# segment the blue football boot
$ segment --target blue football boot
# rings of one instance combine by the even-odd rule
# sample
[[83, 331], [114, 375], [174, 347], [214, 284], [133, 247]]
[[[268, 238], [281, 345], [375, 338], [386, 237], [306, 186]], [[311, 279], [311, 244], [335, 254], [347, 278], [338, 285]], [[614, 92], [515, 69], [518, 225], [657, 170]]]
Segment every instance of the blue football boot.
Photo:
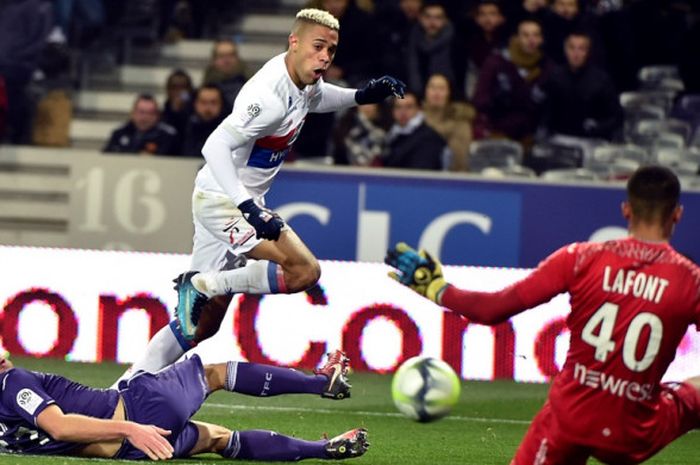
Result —
[[175, 312], [175, 316], [186, 340], [190, 341], [194, 339], [198, 323], [202, 309], [208, 300], [207, 296], [196, 289], [192, 282], [192, 277], [198, 273], [197, 271], [189, 271], [178, 276], [174, 281], [176, 284], [174, 288], [178, 293], [178, 301]]

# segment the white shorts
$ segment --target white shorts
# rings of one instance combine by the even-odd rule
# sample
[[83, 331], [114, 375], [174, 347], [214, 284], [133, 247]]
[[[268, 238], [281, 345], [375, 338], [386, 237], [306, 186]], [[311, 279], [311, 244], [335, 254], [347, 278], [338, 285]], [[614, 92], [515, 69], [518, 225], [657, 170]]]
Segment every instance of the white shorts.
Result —
[[199, 190], [195, 188], [192, 198], [192, 208], [194, 228], [193, 248], [190, 269], [198, 271], [209, 271], [231, 269], [241, 266], [240, 256], [247, 253], [260, 243], [263, 239], [256, 239], [256, 233], [253, 227], [243, 218], [242, 213], [227, 195]]

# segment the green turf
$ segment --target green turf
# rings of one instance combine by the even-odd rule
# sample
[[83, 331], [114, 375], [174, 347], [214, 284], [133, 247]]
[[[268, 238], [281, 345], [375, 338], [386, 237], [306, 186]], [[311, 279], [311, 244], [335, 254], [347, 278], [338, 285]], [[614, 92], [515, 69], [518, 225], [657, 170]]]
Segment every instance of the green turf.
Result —
[[[235, 429], [270, 429], [308, 439], [317, 439], [325, 432], [332, 435], [360, 425], [369, 429], [371, 448], [365, 456], [349, 463], [379, 465], [420, 465], [447, 464], [502, 465], [508, 463], [526, 429], [528, 420], [534, 415], [546, 396], [547, 386], [530, 384], [470, 382], [462, 385], [461, 401], [451, 416], [435, 423], [427, 424], [415, 423], [397, 415], [390, 398], [390, 376], [354, 373], [352, 377], [353, 398], [342, 401], [331, 401], [309, 396], [298, 395], [261, 399], [223, 393], [213, 394], [195, 418]], [[31, 369], [55, 372], [92, 386], [105, 387], [123, 371], [124, 367], [113, 364], [87, 364], [31, 359], [15, 359], [15, 364]], [[698, 464], [699, 435], [691, 433], [677, 441], [648, 463], [657, 465]], [[19, 456], [0, 455], [0, 464], [64, 464], [125, 463], [120, 461], [55, 457]], [[193, 459], [176, 462], [212, 464], [223, 462], [217, 455], [204, 455]], [[260, 462], [235, 461], [241, 464]], [[305, 461], [311, 464], [322, 461]]]

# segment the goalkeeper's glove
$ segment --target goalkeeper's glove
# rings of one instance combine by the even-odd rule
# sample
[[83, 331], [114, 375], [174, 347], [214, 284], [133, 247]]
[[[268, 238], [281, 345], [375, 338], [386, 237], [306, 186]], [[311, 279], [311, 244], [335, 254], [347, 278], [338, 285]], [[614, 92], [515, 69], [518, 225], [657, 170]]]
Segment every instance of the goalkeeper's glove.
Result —
[[355, 94], [355, 100], [360, 105], [376, 103], [382, 103], [387, 97], [394, 96], [400, 98], [404, 98], [406, 86], [403, 82], [390, 76], [384, 76], [377, 79], [372, 79], [362, 88], [357, 90]]
[[442, 295], [448, 284], [443, 277], [441, 263], [424, 250], [417, 251], [401, 241], [388, 251], [384, 262], [398, 270], [389, 272], [389, 276], [423, 296], [440, 305]]
[[280, 216], [268, 209], [259, 207], [252, 199], [248, 199], [237, 206], [241, 211], [245, 219], [256, 231], [256, 238], [261, 239], [266, 239], [275, 241], [279, 239], [281, 231], [285, 224]]

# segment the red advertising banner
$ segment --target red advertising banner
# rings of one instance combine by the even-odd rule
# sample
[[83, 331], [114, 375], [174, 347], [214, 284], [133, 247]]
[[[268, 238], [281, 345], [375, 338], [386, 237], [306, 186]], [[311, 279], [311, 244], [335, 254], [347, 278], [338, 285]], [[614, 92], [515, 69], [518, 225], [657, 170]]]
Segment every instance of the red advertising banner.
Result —
[[[389, 279], [385, 264], [323, 261], [320, 285], [300, 294], [266, 296], [240, 295], [235, 298], [218, 334], [194, 349], [208, 362], [236, 359], [308, 368], [317, 366], [325, 353], [339, 347], [350, 356], [354, 370], [392, 372], [404, 359], [420, 354], [443, 358], [465, 379], [514, 379], [519, 381], [544, 382], [554, 375], [563, 362], [569, 342], [564, 320], [569, 310], [567, 294], [491, 328], [475, 324], [446, 311]], [[0, 247], [0, 259], [11, 270], [0, 283], [1, 327], [1, 347], [15, 355], [58, 357], [83, 361], [115, 360], [129, 363], [141, 355], [149, 338], [170, 320], [170, 311], [177, 302], [171, 279], [189, 266], [189, 258], [183, 255], [8, 247]], [[444, 267], [447, 279], [463, 288], [495, 291], [527, 275], [528, 270], [504, 268]], [[700, 336], [690, 327], [666, 378], [673, 381], [698, 374], [697, 360], [700, 355]]]

